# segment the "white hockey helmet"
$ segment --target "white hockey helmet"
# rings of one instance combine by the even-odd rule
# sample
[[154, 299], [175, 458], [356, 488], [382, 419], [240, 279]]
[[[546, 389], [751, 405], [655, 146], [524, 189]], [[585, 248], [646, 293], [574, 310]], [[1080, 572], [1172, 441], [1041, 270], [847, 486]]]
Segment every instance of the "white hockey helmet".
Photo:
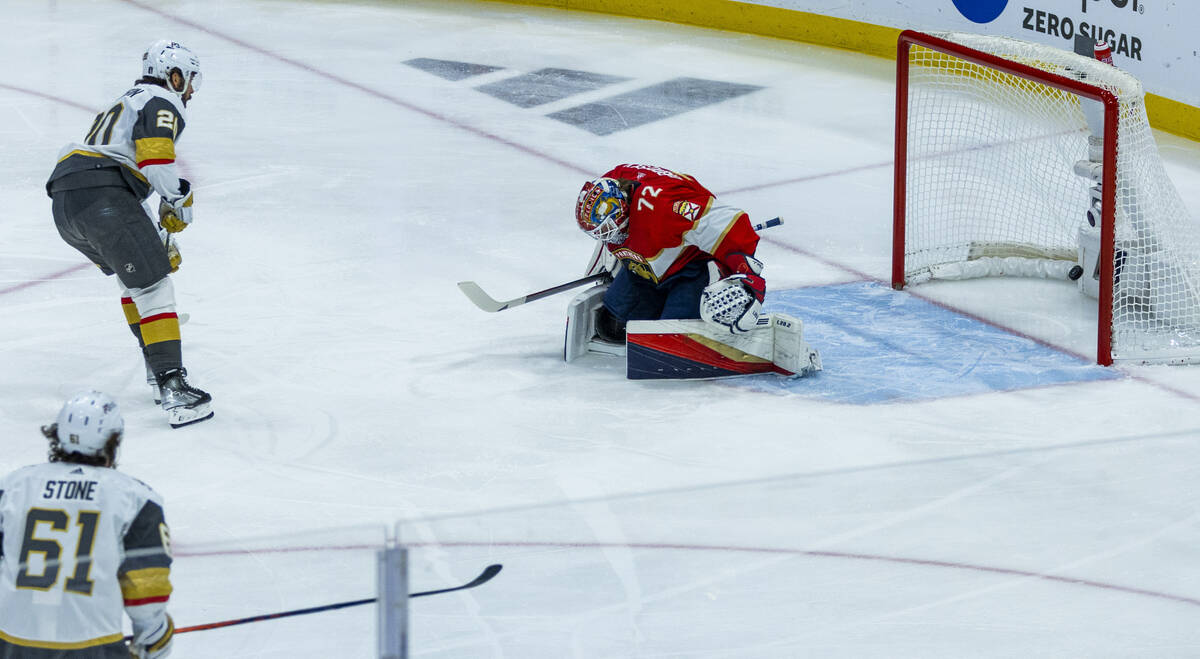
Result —
[[98, 391], [86, 391], [78, 393], [65, 402], [56, 419], [56, 434], [59, 444], [59, 450], [65, 453], [75, 453], [87, 456], [104, 456], [105, 447], [114, 434], [123, 434], [124, 422], [117, 403], [108, 395]]
[[[158, 40], [151, 44], [142, 55], [142, 75], [165, 80], [168, 90], [182, 97], [186, 92], [190, 83], [193, 91], [198, 91], [201, 85], [202, 77], [198, 58], [192, 51], [179, 43], [167, 40]], [[171, 81], [171, 72], [178, 69], [183, 80], [182, 88], [176, 90]]]

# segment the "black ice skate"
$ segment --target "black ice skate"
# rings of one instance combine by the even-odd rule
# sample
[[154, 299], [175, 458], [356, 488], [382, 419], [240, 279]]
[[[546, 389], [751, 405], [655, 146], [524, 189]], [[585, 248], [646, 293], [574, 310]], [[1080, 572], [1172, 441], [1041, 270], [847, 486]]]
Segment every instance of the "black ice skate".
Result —
[[169, 370], [157, 375], [157, 381], [161, 392], [163, 409], [167, 412], [169, 423], [174, 429], [211, 418], [214, 414], [211, 408], [211, 395], [189, 385], [186, 380], [186, 369], [179, 368]]

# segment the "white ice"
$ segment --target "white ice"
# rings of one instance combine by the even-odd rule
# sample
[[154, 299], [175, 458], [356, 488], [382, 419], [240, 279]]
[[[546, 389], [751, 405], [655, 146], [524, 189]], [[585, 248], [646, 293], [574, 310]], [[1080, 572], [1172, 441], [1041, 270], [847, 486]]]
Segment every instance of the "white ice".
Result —
[[[129, 424], [120, 466], [164, 495], [177, 550], [171, 611], [180, 627], [374, 596], [373, 550], [394, 534], [412, 547], [412, 590], [441, 588], [469, 580], [489, 562], [506, 566], [491, 583], [465, 593], [412, 600], [410, 651], [417, 657], [1160, 657], [1200, 655], [1200, 368], [1124, 366], [1114, 380], [878, 405], [846, 405], [717, 382], [633, 383], [616, 359], [560, 360], [567, 294], [489, 316], [470, 305], [454, 282], [474, 279], [498, 297], [513, 297], [580, 276], [593, 246], [570, 219], [580, 183], [621, 162], [646, 162], [688, 172], [755, 218], [786, 217], [759, 248], [773, 290], [889, 277], [893, 63], [844, 51], [654, 22], [490, 3], [92, 0], [0, 3], [0, 426], [2, 471], [45, 459], [41, 426], [73, 390], [95, 387], [119, 397]], [[191, 380], [214, 395], [215, 419], [173, 432], [151, 400], [138, 353], [119, 310], [118, 288], [57, 237], [43, 185], [57, 152], [135, 79], [143, 46], [167, 36], [196, 50], [205, 72], [178, 152], [196, 189], [196, 223], [181, 236], [184, 264], [175, 278]], [[926, 285], [922, 294], [1073, 353], [1094, 355], [1095, 305], [1064, 284], [991, 280]], [[178, 635], [176, 657], [370, 657], [375, 649], [374, 608], [360, 607]], [[548, 118], [552, 111], [682, 75], [764, 87], [746, 96], [602, 138]], [[548, 66], [630, 77], [629, 84], [524, 110], [476, 91], [477, 85]], [[1200, 145], [1159, 134], [1161, 155], [1192, 213], [1200, 213]], [[402, 63], [417, 57], [503, 66], [485, 77], [451, 82]]]

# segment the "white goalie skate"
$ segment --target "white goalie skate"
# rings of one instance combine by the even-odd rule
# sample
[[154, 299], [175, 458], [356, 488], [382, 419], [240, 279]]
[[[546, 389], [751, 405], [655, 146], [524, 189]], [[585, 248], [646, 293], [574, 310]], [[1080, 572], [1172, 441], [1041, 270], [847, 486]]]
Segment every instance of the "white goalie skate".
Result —
[[174, 429], [212, 418], [214, 414], [211, 407], [211, 397], [208, 393], [193, 387], [186, 382], [186, 369], [181, 368], [168, 370], [157, 377], [162, 398], [161, 404], [168, 417], [168, 421]]

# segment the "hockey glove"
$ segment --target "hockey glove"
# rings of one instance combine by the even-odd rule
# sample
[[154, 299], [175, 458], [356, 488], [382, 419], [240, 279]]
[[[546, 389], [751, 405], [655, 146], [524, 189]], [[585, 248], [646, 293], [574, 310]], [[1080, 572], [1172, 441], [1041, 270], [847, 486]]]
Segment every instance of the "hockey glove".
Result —
[[165, 617], [165, 625], [162, 625], [162, 633], [150, 639], [140, 642], [131, 642], [129, 646], [130, 654], [132, 659], [164, 659], [170, 655], [172, 648], [172, 643], [175, 630], [173, 620], [168, 613]]
[[159, 236], [163, 243], [167, 254], [170, 266], [170, 273], [177, 272], [182, 261], [182, 258], [176, 241], [172, 236], [164, 227], [160, 226], [158, 229]]
[[173, 273], [177, 272], [182, 262], [182, 257], [177, 244], [175, 240], [168, 235], [165, 245], [170, 265], [170, 272]]
[[192, 213], [193, 197], [190, 182], [185, 179], [179, 179], [180, 196], [173, 201], [168, 201], [164, 198], [160, 200], [159, 214], [161, 226], [171, 233], [176, 233], [185, 229], [192, 222]]
[[167, 251], [167, 259], [170, 264], [170, 271], [175, 272], [179, 272], [179, 264], [184, 262], [184, 257], [179, 252], [179, 242], [175, 242], [175, 238], [167, 232], [167, 228], [160, 226], [158, 229], [158, 240], [162, 240], [162, 245]]
[[729, 277], [726, 281], [735, 281], [741, 284], [744, 291], [751, 296], [752, 301], [744, 307], [742, 312], [729, 327], [732, 333], [744, 333], [757, 328], [757, 323], [761, 315], [761, 305], [765, 295], [765, 281], [757, 275], [746, 275], [740, 274]]
[[743, 253], [732, 253], [725, 256], [725, 261], [722, 265], [727, 269], [730, 274], [744, 274], [757, 276], [761, 274], [763, 267], [763, 263], [754, 257]]
[[[765, 281], [757, 274], [734, 274], [709, 285], [702, 291], [700, 303], [701, 317], [705, 320], [728, 328], [731, 333], [740, 334], [757, 328], [759, 318], [762, 314], [761, 305], [765, 295]], [[716, 264], [710, 263], [710, 274], [717, 274]]]

